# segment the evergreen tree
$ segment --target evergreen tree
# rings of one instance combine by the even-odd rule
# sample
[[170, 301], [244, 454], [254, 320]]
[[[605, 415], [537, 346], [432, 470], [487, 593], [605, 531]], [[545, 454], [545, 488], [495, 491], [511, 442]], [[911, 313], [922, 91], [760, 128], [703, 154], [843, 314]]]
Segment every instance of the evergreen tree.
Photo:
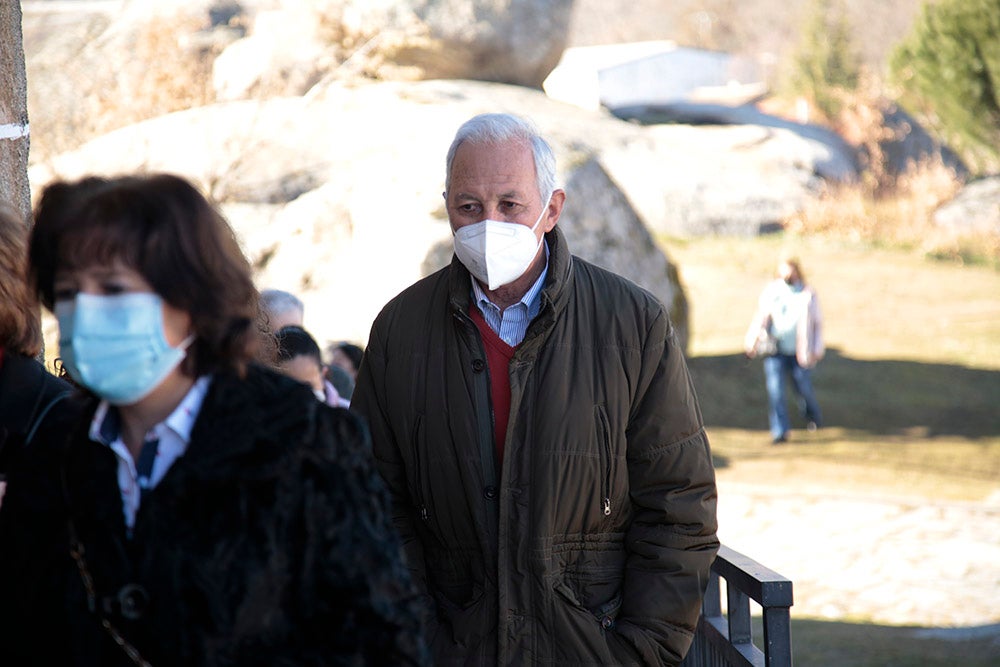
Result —
[[901, 88], [900, 103], [911, 111], [923, 117], [942, 139], [960, 153], [974, 171], [987, 171], [1000, 167], [1000, 0], [943, 0], [935, 3], [926, 3], [911, 32], [895, 49], [889, 62], [892, 80]]
[[853, 43], [851, 27], [847, 18], [846, 10], [841, 0], [813, 0], [802, 33], [802, 37], [794, 57], [792, 79], [793, 88], [798, 92], [812, 99], [816, 106], [829, 118], [835, 117], [840, 110], [844, 93], [854, 90], [858, 84], [860, 65], [860, 58]]

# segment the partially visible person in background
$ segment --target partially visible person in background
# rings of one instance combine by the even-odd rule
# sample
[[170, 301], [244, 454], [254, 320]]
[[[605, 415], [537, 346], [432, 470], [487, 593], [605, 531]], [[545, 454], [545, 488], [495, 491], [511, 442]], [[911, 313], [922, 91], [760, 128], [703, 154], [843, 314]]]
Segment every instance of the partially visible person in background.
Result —
[[362, 347], [353, 343], [343, 341], [327, 346], [326, 379], [334, 385], [341, 396], [349, 400], [353, 394], [357, 374], [364, 352]]
[[324, 364], [324, 379], [331, 384], [342, 398], [349, 401], [353, 394], [355, 385], [355, 381], [345, 369], [337, 365]]
[[778, 265], [776, 278], [763, 289], [744, 341], [745, 353], [750, 358], [762, 356], [769, 407], [769, 429], [774, 445], [788, 442], [791, 426], [786, 400], [786, 378], [790, 379], [799, 399], [800, 408], [808, 430], [814, 430], [822, 425], [821, 411], [812, 386], [811, 370], [823, 357], [825, 350], [822, 335], [822, 320], [818, 297], [814, 289], [808, 286], [798, 259], [788, 257], [781, 260]]
[[360, 367], [364, 352], [362, 347], [353, 343], [343, 341], [329, 346], [327, 363], [331, 366], [338, 366], [346, 370], [352, 379], [356, 379], [357, 373]]
[[268, 325], [272, 332], [276, 332], [286, 326], [303, 326], [304, 314], [304, 303], [295, 295], [286, 291], [275, 289], [266, 289], [261, 291], [261, 301]]
[[36, 358], [40, 354], [42, 343], [38, 302], [27, 284], [25, 272], [27, 261], [27, 226], [10, 207], [0, 204], [0, 502], [6, 489], [5, 474], [9, 459], [16, 456], [20, 448], [28, 445], [46, 419], [51, 421], [72, 408], [67, 400], [72, 390], [71, 385], [48, 372]]
[[335, 386], [324, 377], [324, 367], [319, 346], [313, 337], [302, 327], [292, 325], [284, 327], [276, 333], [278, 367], [281, 372], [311, 388], [317, 399], [333, 407], [349, 407], [349, 401], [341, 397]]
[[101, 666], [147, 665], [425, 664], [426, 656], [413, 589], [390, 518], [387, 492], [375, 471], [365, 425], [352, 413], [323, 406], [308, 388], [253, 361], [262, 343], [258, 301], [249, 266], [226, 219], [187, 181], [172, 175], [152, 175], [53, 183], [42, 192], [29, 248], [29, 273], [36, 295], [58, 317], [61, 355], [70, 375], [88, 390], [83, 419], [62, 438], [35, 442], [9, 471], [8, 492], [0, 513], [0, 648], [3, 664]]

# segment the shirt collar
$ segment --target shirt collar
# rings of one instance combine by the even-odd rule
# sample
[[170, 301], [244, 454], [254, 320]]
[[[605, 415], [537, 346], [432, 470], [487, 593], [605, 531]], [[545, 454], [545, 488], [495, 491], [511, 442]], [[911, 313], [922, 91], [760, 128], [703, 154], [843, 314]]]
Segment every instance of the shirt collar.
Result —
[[[547, 241], [543, 240], [546, 261], [541, 274], [528, 290], [522, 297], [518, 303], [523, 304], [528, 310], [529, 314], [533, 317], [539, 311], [539, 296], [544, 285], [548, 270], [549, 260], [549, 249]], [[470, 273], [474, 299], [481, 309], [488, 306], [499, 308], [489, 298], [477, 280]]]
[[[159, 435], [163, 429], [171, 430], [183, 443], [189, 443], [190, 435], [208, 389], [211, 378], [206, 375], [198, 378], [175, 409], [161, 422], [155, 425], [151, 431]], [[120, 437], [120, 417], [117, 409], [103, 399], [99, 404], [90, 425], [89, 436], [91, 440], [109, 446]]]

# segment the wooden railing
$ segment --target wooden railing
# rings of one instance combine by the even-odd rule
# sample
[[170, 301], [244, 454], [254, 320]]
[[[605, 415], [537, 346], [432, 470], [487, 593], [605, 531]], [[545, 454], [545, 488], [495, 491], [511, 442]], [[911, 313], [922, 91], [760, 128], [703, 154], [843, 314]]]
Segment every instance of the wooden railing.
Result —
[[[693, 644], [681, 667], [792, 667], [792, 654], [789, 609], [793, 605], [792, 582], [744, 555], [722, 545], [713, 566]], [[754, 644], [751, 627], [750, 599], [762, 606], [763, 626], [762, 650]], [[726, 616], [721, 610], [720, 579], [726, 580], [727, 602]]]

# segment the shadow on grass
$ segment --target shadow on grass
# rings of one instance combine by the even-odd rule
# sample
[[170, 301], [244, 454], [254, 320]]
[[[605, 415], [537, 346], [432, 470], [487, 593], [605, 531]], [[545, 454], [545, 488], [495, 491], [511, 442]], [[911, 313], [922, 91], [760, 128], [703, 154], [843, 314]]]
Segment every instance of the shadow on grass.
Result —
[[[853, 667], [883, 667], [888, 664], [897, 667], [985, 667], [1000, 664], [1000, 625], [948, 629], [886, 626], [815, 620], [796, 620], [793, 615], [792, 625], [793, 660], [796, 667], [823, 667], [849, 665]], [[754, 628], [754, 638], [761, 637], [763, 632]]]
[[[844, 356], [836, 349], [828, 349], [825, 358], [813, 372], [813, 383], [826, 425], [881, 435], [958, 436], [971, 438], [1000, 437], [1000, 372], [951, 365], [895, 360], [859, 360]], [[706, 426], [767, 431], [767, 408], [762, 365], [759, 360], [747, 361], [742, 354], [692, 357], [688, 362], [698, 393]], [[798, 410], [792, 407], [793, 427], [802, 427]]]
[[729, 457], [719, 454], [713, 451], [712, 454], [712, 460], [713, 464], [716, 469], [720, 469], [728, 467], [730, 465], [730, 461]]

